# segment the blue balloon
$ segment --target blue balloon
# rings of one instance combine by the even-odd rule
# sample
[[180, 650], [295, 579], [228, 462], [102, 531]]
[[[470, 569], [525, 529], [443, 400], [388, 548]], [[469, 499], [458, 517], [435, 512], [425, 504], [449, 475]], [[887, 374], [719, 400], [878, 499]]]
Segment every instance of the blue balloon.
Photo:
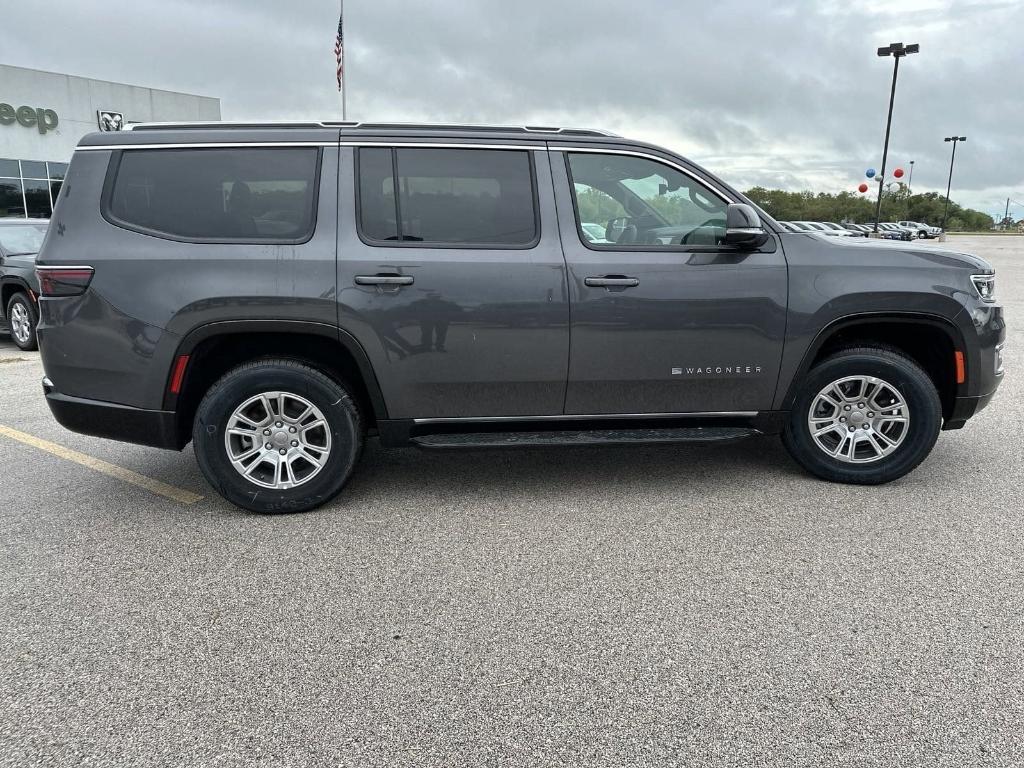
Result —
[[874, 177], [876, 173], [875, 169], [871, 168], [869, 168], [866, 172], [866, 177], [870, 179]]

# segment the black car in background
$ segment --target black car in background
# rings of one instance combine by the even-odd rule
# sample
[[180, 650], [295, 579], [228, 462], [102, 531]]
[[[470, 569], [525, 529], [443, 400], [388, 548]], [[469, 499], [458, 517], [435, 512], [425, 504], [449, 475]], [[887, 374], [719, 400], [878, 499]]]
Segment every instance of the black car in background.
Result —
[[40, 249], [49, 224], [49, 220], [10, 218], [0, 220], [0, 330], [9, 332], [13, 341], [20, 349], [28, 351], [37, 349], [36, 328], [38, 317], [38, 298], [39, 289], [35, 273], [35, 258]]

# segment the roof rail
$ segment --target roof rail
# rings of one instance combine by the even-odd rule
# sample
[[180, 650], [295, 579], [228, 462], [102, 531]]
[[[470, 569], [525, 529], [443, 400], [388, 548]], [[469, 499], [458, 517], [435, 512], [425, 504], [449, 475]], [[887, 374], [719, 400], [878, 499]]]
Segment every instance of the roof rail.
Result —
[[[537, 133], [571, 135], [602, 136], [608, 137], [616, 135], [602, 130], [557, 127], [462, 123], [404, 123], [400, 122], [384, 123], [359, 122], [347, 126], [369, 130], [409, 130], [424, 131], [497, 132], [520, 133]], [[339, 123], [324, 123], [328, 125], [343, 125]]]
[[199, 121], [197, 122], [153, 122], [131, 123], [125, 126], [125, 130], [135, 131], [156, 130], [228, 129], [285, 128], [318, 128], [322, 127], [353, 128], [384, 131], [397, 130], [436, 131], [539, 133], [543, 134], [614, 137], [616, 134], [601, 130], [542, 126], [514, 126], [460, 123], [374, 123], [354, 121]]
[[327, 123], [316, 121], [191, 121], [187, 122], [148, 122], [130, 123], [126, 125], [124, 130], [136, 131], [143, 130], [164, 130], [219, 129], [272, 128], [318, 128], [327, 126], [334, 127], [343, 126], [348, 127], [358, 125], [355, 121], [332, 123]]

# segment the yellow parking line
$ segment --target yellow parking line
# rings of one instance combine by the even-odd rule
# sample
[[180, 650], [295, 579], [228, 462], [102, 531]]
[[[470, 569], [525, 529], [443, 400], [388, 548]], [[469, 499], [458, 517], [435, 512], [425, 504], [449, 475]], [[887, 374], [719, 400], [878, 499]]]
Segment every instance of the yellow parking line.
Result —
[[173, 486], [99, 459], [0, 424], [0, 435], [4, 435], [12, 439], [47, 452], [66, 460], [74, 462], [99, 472], [150, 491], [156, 494], [184, 504], [193, 504], [203, 499], [201, 495]]

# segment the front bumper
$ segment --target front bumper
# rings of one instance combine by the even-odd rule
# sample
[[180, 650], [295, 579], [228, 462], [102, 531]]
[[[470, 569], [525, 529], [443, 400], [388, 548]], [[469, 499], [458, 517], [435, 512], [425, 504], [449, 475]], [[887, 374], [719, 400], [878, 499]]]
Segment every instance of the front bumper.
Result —
[[43, 378], [43, 388], [47, 403], [56, 420], [67, 429], [83, 434], [164, 449], [179, 450], [183, 447], [179, 440], [175, 413], [171, 411], [154, 411], [118, 404], [70, 396], [57, 392], [49, 379]]
[[1004, 377], [1003, 360], [1006, 338], [1006, 330], [1002, 305], [977, 305], [971, 313], [975, 332], [976, 344], [970, 353], [967, 371], [969, 384], [966, 390], [957, 396], [951, 413], [943, 425], [943, 429], [958, 429], [964, 426], [965, 422], [986, 407], [995, 395]]
[[995, 395], [996, 389], [985, 395], [969, 397], [960, 397], [956, 398], [950, 418], [943, 423], [942, 430], [953, 430], [962, 428], [968, 420], [987, 406]]

